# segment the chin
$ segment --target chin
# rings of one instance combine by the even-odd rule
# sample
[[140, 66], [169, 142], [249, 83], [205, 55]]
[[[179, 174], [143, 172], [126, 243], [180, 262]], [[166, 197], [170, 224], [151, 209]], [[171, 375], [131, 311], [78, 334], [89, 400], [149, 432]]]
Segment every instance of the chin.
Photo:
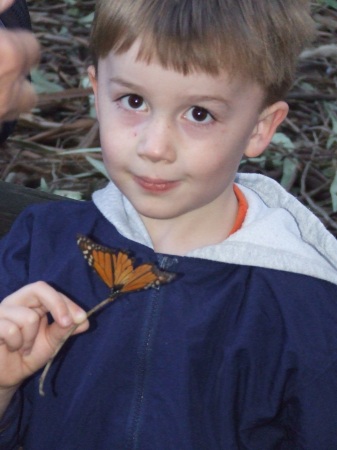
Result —
[[168, 212], [166, 211], [147, 211], [137, 210], [138, 214], [146, 218], [156, 220], [168, 220], [176, 218], [179, 215], [173, 214], [168, 214]]
[[170, 209], [167, 207], [163, 206], [159, 206], [154, 208], [153, 205], [148, 207], [144, 206], [144, 207], [139, 206], [141, 205], [134, 204], [133, 205], [138, 213], [140, 215], [147, 218], [152, 219], [164, 220], [167, 219], [167, 220], [175, 218], [179, 216], [180, 216], [180, 212], [175, 210]]

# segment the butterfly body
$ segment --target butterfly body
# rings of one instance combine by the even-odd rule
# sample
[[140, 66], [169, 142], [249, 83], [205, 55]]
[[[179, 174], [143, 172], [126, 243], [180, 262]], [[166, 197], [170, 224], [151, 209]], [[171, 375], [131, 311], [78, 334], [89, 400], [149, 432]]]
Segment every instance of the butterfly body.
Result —
[[144, 263], [134, 268], [134, 259], [127, 251], [109, 248], [98, 244], [87, 237], [80, 235], [77, 240], [77, 242], [85, 258], [89, 264], [111, 290], [111, 294], [133, 292], [150, 288], [155, 288], [161, 285], [172, 281], [177, 276], [173, 273], [160, 270], [154, 263]]

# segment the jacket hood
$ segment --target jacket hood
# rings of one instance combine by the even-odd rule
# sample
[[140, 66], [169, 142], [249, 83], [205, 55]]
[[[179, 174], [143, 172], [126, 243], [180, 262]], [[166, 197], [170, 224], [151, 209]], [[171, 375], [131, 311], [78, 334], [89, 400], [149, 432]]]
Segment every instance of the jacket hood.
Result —
[[[241, 229], [219, 244], [199, 248], [189, 252], [186, 256], [242, 265], [256, 266], [302, 274], [329, 281], [337, 285], [337, 241], [326, 229], [317, 217], [272, 179], [259, 174], [238, 174], [235, 181], [244, 193], [248, 202], [248, 211]], [[138, 214], [131, 204], [121, 193], [111, 181], [107, 187], [93, 194], [93, 201], [102, 214], [112, 223], [123, 236], [153, 249], [151, 240], [143, 223]]]

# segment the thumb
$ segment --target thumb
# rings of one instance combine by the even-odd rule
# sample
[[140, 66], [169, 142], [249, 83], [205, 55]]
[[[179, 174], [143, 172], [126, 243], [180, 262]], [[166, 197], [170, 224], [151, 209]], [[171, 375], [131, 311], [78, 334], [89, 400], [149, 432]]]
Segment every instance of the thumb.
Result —
[[58, 324], [56, 321], [49, 325], [46, 331], [46, 337], [49, 343], [50, 347], [53, 351], [55, 356], [64, 343], [71, 335], [76, 334], [83, 332], [87, 330], [89, 326], [86, 313], [83, 310], [76, 318], [76, 323], [73, 322], [68, 326]]

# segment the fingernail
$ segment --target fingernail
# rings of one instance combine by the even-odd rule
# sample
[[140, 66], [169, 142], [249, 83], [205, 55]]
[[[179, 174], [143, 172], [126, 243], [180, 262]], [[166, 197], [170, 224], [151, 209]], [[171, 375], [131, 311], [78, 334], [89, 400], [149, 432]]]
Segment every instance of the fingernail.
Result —
[[79, 324], [83, 322], [87, 319], [87, 314], [83, 311], [76, 313], [74, 319], [76, 324]]

